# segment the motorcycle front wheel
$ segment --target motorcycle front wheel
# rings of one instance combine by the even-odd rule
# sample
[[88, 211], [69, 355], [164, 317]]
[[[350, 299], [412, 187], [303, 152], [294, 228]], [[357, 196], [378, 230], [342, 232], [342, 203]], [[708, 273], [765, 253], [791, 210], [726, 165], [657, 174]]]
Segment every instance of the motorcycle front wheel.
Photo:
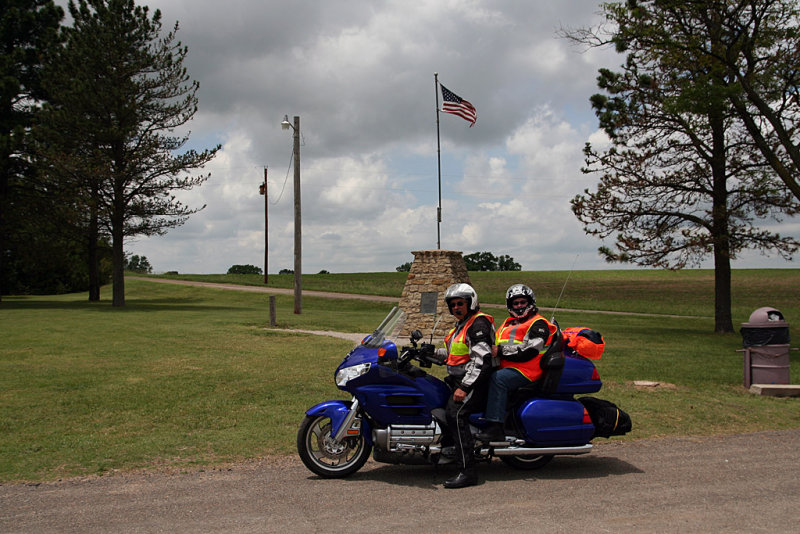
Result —
[[372, 448], [371, 444], [367, 443], [363, 435], [353, 436], [348, 436], [336, 443], [331, 435], [331, 421], [329, 417], [323, 416], [306, 416], [300, 426], [297, 436], [297, 448], [301, 459], [308, 469], [320, 476], [326, 478], [342, 478], [350, 475], [360, 469], [369, 458]]

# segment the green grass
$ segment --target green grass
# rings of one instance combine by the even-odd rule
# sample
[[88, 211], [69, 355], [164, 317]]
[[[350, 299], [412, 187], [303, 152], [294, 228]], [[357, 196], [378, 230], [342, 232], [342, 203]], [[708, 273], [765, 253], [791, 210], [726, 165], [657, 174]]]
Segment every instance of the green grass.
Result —
[[[333, 385], [332, 373], [352, 344], [348, 341], [267, 330], [268, 296], [260, 294], [178, 286], [128, 280], [126, 306], [120, 310], [109, 305], [110, 288], [103, 288], [104, 301], [90, 304], [84, 295], [4, 297], [0, 307], [0, 481], [36, 481], [143, 468], [191, 468], [277, 454], [294, 454], [294, 434], [306, 408], [324, 399], [347, 397]], [[742, 388], [741, 336], [713, 334], [713, 305], [708, 300], [710, 282], [703, 272], [603, 271], [572, 273], [565, 295], [575, 293], [565, 309], [594, 301], [599, 309], [643, 310], [696, 315], [702, 318], [637, 316], [559, 311], [561, 326], [589, 325], [605, 334], [608, 349], [597, 365], [606, 385], [598, 396], [614, 401], [631, 414], [635, 430], [622, 440], [657, 436], [727, 433], [800, 427], [800, 399], [757, 398]], [[302, 315], [294, 315], [292, 296], [277, 296], [278, 326], [369, 333], [392, 304], [304, 297]], [[781, 309], [792, 326], [793, 339], [798, 335], [800, 270], [735, 271], [735, 321], [746, 321], [751, 311], [767, 304]], [[485, 302], [499, 302], [506, 286], [518, 280], [508, 273], [470, 273]], [[522, 273], [545, 300], [556, 299], [567, 273]], [[391, 294], [399, 285], [394, 273], [360, 274], [355, 277], [375, 294]], [[345, 275], [314, 275], [304, 278], [305, 289], [349, 288]], [[654, 380], [674, 384], [674, 389], [638, 390], [633, 380]], [[791, 382], [800, 383], [800, 350], [791, 355]], [[604, 292], [608, 300], [595, 299], [592, 292]], [[487, 309], [500, 320], [504, 310]]]
[[[580, 309], [687, 315], [714, 317], [714, 271], [706, 269], [691, 269], [679, 271], [652, 270], [562, 271], [482, 272], [469, 272], [472, 281], [483, 303], [503, 304], [506, 288], [515, 283], [526, 283], [535, 290], [539, 306]], [[746, 322], [752, 310], [764, 306], [776, 307], [788, 316], [800, 317], [800, 269], [739, 269], [732, 272], [733, 321]], [[408, 273], [343, 273], [345, 274], [303, 275], [303, 289], [324, 291], [400, 297]], [[166, 278], [263, 286], [263, 275], [179, 275], [158, 276]], [[293, 288], [293, 275], [271, 275], [267, 287], [282, 288]]]

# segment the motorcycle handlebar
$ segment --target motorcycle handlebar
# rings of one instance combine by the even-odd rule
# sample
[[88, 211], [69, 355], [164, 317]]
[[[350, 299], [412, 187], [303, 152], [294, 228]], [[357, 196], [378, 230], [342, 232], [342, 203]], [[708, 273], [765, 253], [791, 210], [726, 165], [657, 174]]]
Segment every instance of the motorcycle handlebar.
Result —
[[414, 358], [418, 361], [422, 367], [431, 367], [432, 364], [440, 365], [444, 364], [435, 357], [435, 345], [423, 343], [420, 347], [402, 347], [402, 352], [397, 362], [404, 365]]

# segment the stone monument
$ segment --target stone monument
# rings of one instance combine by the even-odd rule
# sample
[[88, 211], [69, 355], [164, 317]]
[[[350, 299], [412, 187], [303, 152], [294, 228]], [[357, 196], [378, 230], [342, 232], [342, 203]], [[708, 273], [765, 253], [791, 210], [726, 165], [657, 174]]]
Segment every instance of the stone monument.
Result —
[[[450, 315], [444, 299], [445, 290], [451, 285], [457, 283], [471, 283], [461, 251], [438, 250], [412, 251], [414, 259], [400, 299], [399, 308], [405, 312], [406, 319], [398, 338], [407, 338], [414, 329], [422, 330], [425, 342], [429, 340], [432, 332], [435, 341], [441, 341], [454, 324], [454, 318]], [[433, 332], [437, 319], [439, 319], [435, 332]]]

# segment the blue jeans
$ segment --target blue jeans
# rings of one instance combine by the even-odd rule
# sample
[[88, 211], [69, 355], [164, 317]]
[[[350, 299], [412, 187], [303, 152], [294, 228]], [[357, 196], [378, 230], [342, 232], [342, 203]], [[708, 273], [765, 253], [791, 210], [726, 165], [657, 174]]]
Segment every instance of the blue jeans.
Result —
[[518, 370], [511, 368], [504, 368], [497, 371], [491, 376], [490, 381], [486, 411], [484, 417], [487, 421], [501, 423], [505, 421], [507, 403], [510, 395], [519, 388], [532, 382]]

